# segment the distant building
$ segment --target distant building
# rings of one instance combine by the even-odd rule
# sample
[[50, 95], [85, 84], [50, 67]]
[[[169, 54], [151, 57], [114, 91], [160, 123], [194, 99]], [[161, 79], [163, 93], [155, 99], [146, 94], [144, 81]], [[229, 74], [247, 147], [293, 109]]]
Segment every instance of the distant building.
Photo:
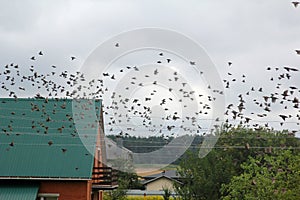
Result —
[[166, 188], [173, 192], [174, 192], [174, 184], [175, 182], [181, 184], [182, 184], [179, 179], [179, 177], [176, 172], [175, 170], [171, 170], [167, 171], [163, 171], [160, 173], [154, 174], [143, 177], [144, 179], [143, 185], [145, 186], [145, 190], [148, 191], [161, 191]]
[[82, 99], [78, 100], [64, 99], [20, 99], [0, 98], [0, 200], [53, 200], [57, 199], [64, 200], [100, 200], [102, 191], [104, 190], [116, 188], [117, 184], [114, 170], [104, 165], [106, 162], [106, 152], [104, 136], [104, 131], [101, 100]]

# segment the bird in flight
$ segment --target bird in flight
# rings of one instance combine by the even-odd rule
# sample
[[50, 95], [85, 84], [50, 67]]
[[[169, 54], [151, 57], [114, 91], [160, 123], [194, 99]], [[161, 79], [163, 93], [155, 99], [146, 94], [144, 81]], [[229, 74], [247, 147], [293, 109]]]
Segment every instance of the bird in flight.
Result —
[[295, 8], [297, 8], [300, 2], [296, 1], [292, 2], [292, 4], [293, 4]]

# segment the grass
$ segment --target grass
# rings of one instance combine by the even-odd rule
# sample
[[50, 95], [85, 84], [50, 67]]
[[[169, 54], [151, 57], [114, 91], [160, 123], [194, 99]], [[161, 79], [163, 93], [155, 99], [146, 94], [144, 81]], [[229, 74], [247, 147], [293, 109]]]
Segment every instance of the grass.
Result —
[[[164, 200], [162, 196], [147, 196], [145, 197], [141, 196], [127, 196], [126, 200]], [[175, 198], [170, 197], [170, 200], [172, 200]]]

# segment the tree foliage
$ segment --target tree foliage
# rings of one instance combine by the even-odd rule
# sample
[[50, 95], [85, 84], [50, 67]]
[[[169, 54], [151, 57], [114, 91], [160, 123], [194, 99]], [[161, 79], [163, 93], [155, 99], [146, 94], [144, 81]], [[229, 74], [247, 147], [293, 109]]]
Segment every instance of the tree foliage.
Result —
[[222, 183], [229, 182], [235, 171], [232, 165], [232, 158], [228, 156], [229, 157], [224, 157], [216, 150], [212, 150], [205, 158], [199, 159], [195, 153], [191, 153], [182, 161], [178, 170], [179, 175], [183, 178], [181, 180], [183, 183], [183, 185], [175, 185], [177, 193], [181, 196], [183, 200], [189, 200], [212, 199], [219, 199], [219, 189]]
[[[249, 157], [254, 158], [259, 156], [272, 155], [275, 149], [285, 149], [291, 147], [295, 149], [300, 148], [299, 139], [295, 138], [294, 135], [285, 131], [280, 132], [264, 129], [249, 129], [242, 127], [221, 130], [220, 137], [213, 150], [204, 158], [199, 158], [197, 153], [193, 152], [186, 155], [182, 160], [178, 168], [178, 171], [184, 185], [177, 185], [176, 190], [182, 197], [184, 199], [220, 199], [222, 195], [226, 196], [229, 191], [224, 189], [222, 194], [220, 190], [222, 186], [230, 183], [232, 178], [238, 176], [244, 172], [245, 163], [248, 161]], [[292, 150], [291, 153], [300, 153], [296, 150]]]
[[121, 200], [126, 199], [126, 193], [128, 189], [145, 189], [139, 180], [139, 176], [135, 173], [134, 168], [130, 160], [125, 160], [120, 158], [115, 160], [111, 163], [113, 168], [118, 170], [118, 188], [114, 190], [105, 193], [104, 200]]
[[260, 155], [255, 158], [251, 156], [248, 161], [242, 164], [243, 173], [238, 176], [234, 176], [229, 184], [222, 186], [222, 191], [224, 195], [223, 200], [235, 199], [239, 200], [244, 199], [279, 199], [294, 200], [299, 199], [300, 183], [300, 155], [294, 153], [290, 150], [278, 150], [273, 154]]

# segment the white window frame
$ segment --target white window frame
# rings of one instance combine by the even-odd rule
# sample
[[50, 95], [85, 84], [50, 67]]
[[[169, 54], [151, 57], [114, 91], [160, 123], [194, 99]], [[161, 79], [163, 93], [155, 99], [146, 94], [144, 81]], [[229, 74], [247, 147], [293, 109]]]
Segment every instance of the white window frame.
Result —
[[58, 200], [59, 194], [55, 193], [39, 193], [38, 196], [38, 200], [47, 200], [49, 198], [53, 199], [54, 198], [57, 200]]

